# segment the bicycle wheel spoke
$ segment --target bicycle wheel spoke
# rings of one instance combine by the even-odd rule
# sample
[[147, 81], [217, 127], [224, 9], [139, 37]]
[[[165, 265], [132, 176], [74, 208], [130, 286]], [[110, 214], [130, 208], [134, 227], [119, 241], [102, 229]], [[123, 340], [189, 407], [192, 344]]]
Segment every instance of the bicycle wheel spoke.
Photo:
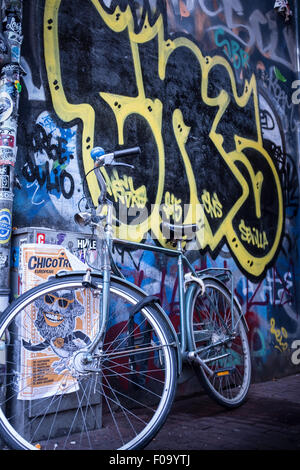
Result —
[[[131, 334], [132, 338], [134, 336], [137, 341], [139, 337], [139, 336], [142, 337], [142, 333], [140, 333], [140, 335], [134, 335], [134, 333], [140, 329], [146, 323], [146, 319], [145, 319], [138, 325], [137, 325]], [[119, 333], [118, 335], [106, 350], [106, 353], [108, 353], [111, 347], [116, 343], [118, 339], [125, 330], [126, 332], [126, 327], [128, 327], [128, 325], [124, 325], [122, 329]], [[122, 342], [113, 350], [118, 351], [124, 342], [128, 340], [128, 338], [126, 338], [122, 340]], [[104, 346], [105, 348], [105, 343]]]
[[[116, 389], [113, 389], [111, 385], [109, 385], [109, 387], [112, 391], [112, 392], [116, 393], [121, 396], [125, 398], [126, 398], [127, 401], [130, 400], [130, 402], [136, 406], [141, 407], [143, 407], [148, 410], [153, 411], [154, 409], [142, 402], [133, 397], [127, 397], [129, 396], [125, 394]], [[113, 402], [116, 404], [118, 404], [118, 402]], [[120, 407], [122, 408], [121, 404]]]
[[[90, 306], [100, 304], [92, 291], [82, 285], [82, 276], [75, 275], [63, 280], [53, 280], [48, 289], [42, 286], [33, 289], [32, 293], [18, 299], [15, 307], [11, 307], [0, 321], [0, 337], [5, 339], [5, 366], [0, 375], [2, 385], [0, 391], [0, 432], [11, 447], [34, 449], [36, 445], [44, 449], [138, 449], [143, 447], [159, 429], [169, 410], [175, 394], [176, 372], [175, 354], [171, 333], [162, 325], [160, 315], [154, 306], [150, 306], [132, 315], [133, 309], [141, 299], [140, 295], [116, 282], [112, 283], [110, 298], [110, 317], [101, 352], [96, 349], [91, 363], [86, 364], [83, 360], [87, 346], [92, 342], [97, 332], [99, 321], [97, 308], [94, 312]], [[54, 311], [55, 298], [60, 300], [60, 310]], [[101, 289], [101, 276], [97, 282]]]
[[[87, 427], [84, 412], [83, 414], [82, 404], [85, 397], [85, 390], [82, 386], [82, 393], [83, 391], [81, 398], [76, 390], [76, 394], [78, 402], [78, 407], [74, 416], [68, 432], [67, 437], [65, 441], [65, 446], [63, 447], [66, 447], [67, 441], [68, 438], [69, 440], [72, 433], [73, 427], [75, 425], [77, 416], [80, 415], [83, 424], [81, 434], [85, 431], [85, 435], [89, 443], [91, 449], [91, 444], [89, 431]], [[86, 402], [89, 403], [89, 401]], [[87, 409], [87, 404], [86, 407]]]
[[[146, 379], [150, 379], [155, 382], [162, 384], [165, 382], [154, 375], [152, 374], [157, 373], [157, 369], [151, 369], [147, 368], [147, 373], [144, 372], [140, 370], [138, 370], [138, 374]], [[123, 363], [122, 368], [123, 369], [129, 372], [124, 372], [122, 369], [122, 376], [132, 375], [137, 374], [137, 371], [132, 371], [131, 367], [127, 366], [126, 367]], [[112, 367], [113, 364], [116, 368], [120, 366], [120, 364], [112, 361], [109, 361], [113, 363], [112, 364], [109, 368], [109, 366], [104, 366], [103, 369], [107, 378], [111, 374], [107, 374], [107, 370], [111, 371], [115, 371]], [[160, 372], [164, 372], [165, 370], [164, 368], [160, 368]], [[139, 365], [139, 361], [135, 361], [135, 365]], [[115, 375], [115, 373], [111, 375], [111, 376]]]
[[[129, 376], [126, 376], [126, 379], [129, 383], [134, 385], [151, 395], [158, 397], [160, 397], [160, 395], [141, 385], [139, 383], [132, 380], [127, 377]], [[123, 377], [123, 374], [119, 373], [114, 374], [120, 378]], [[106, 369], [111, 370], [109, 367]]]
[[[108, 384], [107, 387], [111, 392], [113, 395], [115, 400], [114, 403], [118, 405], [122, 411], [122, 412], [133, 431], [134, 429], [135, 434], [137, 434], [135, 431], [131, 421], [130, 422], [129, 416], [131, 415], [138, 419], [145, 424], [147, 424], [143, 420], [133, 413], [132, 413], [127, 409], [123, 406], [117, 397], [116, 393], [110, 385], [108, 381], [104, 378]], [[101, 385], [104, 386], [104, 384]]]
[[239, 317], [236, 308], [231, 312], [232, 300], [230, 294], [214, 280], [205, 280], [205, 295], [196, 294], [191, 315], [191, 327], [193, 332], [194, 346], [198, 353], [200, 358], [204, 360], [211, 370], [212, 376], [199, 366], [195, 365], [195, 370], [208, 393], [219, 403], [228, 407], [237, 406], [243, 402], [247, 394], [250, 382], [250, 354], [245, 330], [241, 321], [238, 323], [237, 331], [233, 332], [232, 320]]

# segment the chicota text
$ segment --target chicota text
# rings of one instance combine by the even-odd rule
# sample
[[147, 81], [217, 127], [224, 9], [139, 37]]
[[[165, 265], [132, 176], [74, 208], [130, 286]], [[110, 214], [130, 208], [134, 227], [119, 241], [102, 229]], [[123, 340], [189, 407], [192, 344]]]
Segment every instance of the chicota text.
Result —
[[28, 268], [31, 270], [42, 269], [46, 269], [67, 268], [71, 268], [70, 263], [68, 259], [63, 256], [57, 257], [58, 258], [36, 256], [34, 255], [29, 258], [28, 264]]

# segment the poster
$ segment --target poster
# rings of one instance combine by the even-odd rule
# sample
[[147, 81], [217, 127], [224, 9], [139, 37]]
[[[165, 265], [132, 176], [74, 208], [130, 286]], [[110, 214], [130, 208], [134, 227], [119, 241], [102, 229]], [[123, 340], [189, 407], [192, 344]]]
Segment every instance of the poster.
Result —
[[[97, 328], [99, 315], [99, 297], [94, 297], [87, 289], [65, 290], [56, 291], [38, 298], [35, 303], [30, 304], [23, 312], [20, 328], [21, 332], [20, 366], [21, 372], [18, 387], [18, 400], [32, 400], [76, 391], [79, 387], [76, 378], [71, 372], [72, 368], [72, 358], [75, 352], [88, 344], [94, 335]], [[44, 244], [23, 244], [20, 253], [22, 284], [22, 293], [53, 276], [59, 271], [84, 270], [87, 266], [61, 246]]]

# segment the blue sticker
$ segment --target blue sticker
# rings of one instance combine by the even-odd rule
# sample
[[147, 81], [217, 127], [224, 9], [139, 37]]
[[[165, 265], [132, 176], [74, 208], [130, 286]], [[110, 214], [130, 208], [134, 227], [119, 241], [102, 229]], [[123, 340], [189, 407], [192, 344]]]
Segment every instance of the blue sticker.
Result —
[[6, 208], [0, 210], [0, 243], [3, 244], [8, 243], [9, 239], [10, 240], [12, 228], [12, 220], [11, 213], [8, 208], [7, 210]]
[[19, 247], [13, 247], [11, 254], [11, 267], [14, 268], [18, 268], [19, 266], [19, 261], [20, 251]]

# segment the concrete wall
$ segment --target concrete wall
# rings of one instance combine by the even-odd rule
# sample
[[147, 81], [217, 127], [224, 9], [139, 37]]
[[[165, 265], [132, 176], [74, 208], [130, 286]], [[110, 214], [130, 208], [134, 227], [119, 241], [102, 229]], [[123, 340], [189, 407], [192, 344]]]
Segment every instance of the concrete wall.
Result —
[[[140, 159], [134, 161], [135, 170], [118, 168], [106, 175], [110, 196], [123, 223], [118, 236], [164, 244], [159, 217], [170, 221], [203, 222], [203, 229], [197, 241], [199, 250], [192, 250], [189, 256], [196, 266], [230, 267], [234, 274], [236, 294], [245, 311], [249, 326], [255, 381], [296, 372], [300, 367], [299, 266], [299, 220], [297, 68], [295, 13], [288, 23], [273, 8], [273, 2], [262, 0], [180, 0], [120, 2], [121, 7], [110, 7], [116, 2], [92, 0], [26, 0], [24, 7], [22, 64], [26, 74], [22, 81], [16, 170], [22, 185], [14, 194], [14, 227], [34, 226], [78, 231], [73, 222], [73, 214], [84, 196], [97, 200], [99, 189], [92, 173], [84, 183], [83, 175], [93, 166], [89, 151], [95, 145], [108, 150], [139, 145], [142, 151]], [[175, 262], [147, 253], [121, 251], [116, 254], [127, 276], [153, 293], [158, 294], [175, 325], [179, 323]], [[128, 219], [124, 220], [124, 208], [131, 211]]]

